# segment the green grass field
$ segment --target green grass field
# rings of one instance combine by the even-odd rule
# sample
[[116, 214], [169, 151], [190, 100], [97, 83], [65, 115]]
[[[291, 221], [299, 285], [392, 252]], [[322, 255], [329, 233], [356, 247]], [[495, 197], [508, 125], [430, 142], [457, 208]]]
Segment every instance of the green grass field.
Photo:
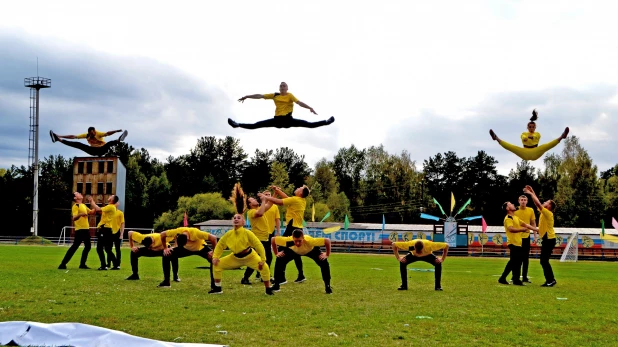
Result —
[[[67, 248], [54, 246], [0, 246], [0, 321], [25, 320], [47, 323], [62, 322], [79, 322], [119, 330], [138, 336], [167, 341], [228, 344], [232, 346], [267, 344], [307, 346], [386, 346], [434, 345], [441, 346], [514, 346], [615, 346], [618, 342], [618, 315], [616, 311], [618, 263], [598, 262], [561, 263], [552, 261], [558, 284], [555, 288], [541, 288], [542, 272], [538, 260], [531, 260], [530, 275], [533, 284], [523, 287], [498, 285], [496, 276], [502, 272], [507, 259], [489, 259], [449, 257], [444, 264], [442, 292], [433, 291], [433, 272], [409, 271], [409, 291], [396, 291], [400, 283], [398, 265], [393, 255], [366, 255], [334, 254], [330, 257], [334, 295], [325, 295], [318, 267], [309, 258], [304, 261], [308, 281], [302, 284], [287, 283], [274, 297], [266, 296], [261, 282], [247, 287], [239, 284], [243, 271], [224, 271], [224, 295], [208, 295], [209, 285], [208, 270], [199, 268], [208, 264], [198, 256], [180, 259], [180, 283], [172, 283], [172, 289], [160, 289], [155, 286], [163, 279], [159, 258], [140, 258], [140, 281], [125, 281], [130, 272], [129, 249], [123, 249], [122, 271], [99, 272], [96, 251], [91, 251], [88, 264], [93, 270], [77, 270], [82, 248], [75, 254], [66, 271], [56, 269]], [[292, 262], [288, 268], [288, 280], [296, 279], [296, 271]], [[431, 268], [429, 264], [415, 263], [408, 268]], [[226, 336], [216, 331], [227, 331]]]

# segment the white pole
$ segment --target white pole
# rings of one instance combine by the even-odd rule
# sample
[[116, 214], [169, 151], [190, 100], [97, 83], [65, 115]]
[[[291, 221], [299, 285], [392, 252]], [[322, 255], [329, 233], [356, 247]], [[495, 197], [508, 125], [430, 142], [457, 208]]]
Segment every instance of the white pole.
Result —
[[39, 90], [37, 87], [36, 92], [36, 108], [35, 112], [36, 114], [34, 128], [34, 165], [33, 175], [34, 177], [33, 207], [33, 224], [32, 231], [34, 236], [38, 236], [38, 186], [39, 172], [38, 159], [39, 125]]

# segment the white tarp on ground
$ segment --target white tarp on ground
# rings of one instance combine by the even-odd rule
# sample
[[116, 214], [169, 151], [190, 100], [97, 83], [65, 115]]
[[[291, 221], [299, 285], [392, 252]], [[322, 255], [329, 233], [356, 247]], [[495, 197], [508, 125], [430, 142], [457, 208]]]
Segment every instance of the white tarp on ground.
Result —
[[61, 323], [47, 324], [35, 322], [15, 321], [8, 322], [0, 322], [0, 345], [5, 345], [10, 344], [20, 346], [53, 346], [98, 347], [114, 346], [137, 347], [185, 347], [190, 346], [209, 347], [223, 346], [221, 345], [165, 342], [133, 336], [122, 332], [90, 325], [78, 323]]

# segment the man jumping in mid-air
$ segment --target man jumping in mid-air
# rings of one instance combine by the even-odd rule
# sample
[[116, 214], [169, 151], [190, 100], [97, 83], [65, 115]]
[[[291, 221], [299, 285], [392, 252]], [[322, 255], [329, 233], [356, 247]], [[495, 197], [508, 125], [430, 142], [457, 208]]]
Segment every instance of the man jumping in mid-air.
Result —
[[292, 118], [293, 104], [295, 103], [304, 108], [308, 109], [313, 113], [317, 115], [313, 108], [299, 100], [292, 94], [288, 92], [288, 86], [286, 82], [281, 82], [279, 89], [280, 93], [264, 94], [255, 94], [242, 97], [238, 101], [243, 103], [246, 98], [255, 99], [272, 99], [276, 106], [275, 114], [274, 118], [250, 124], [238, 123], [228, 117], [228, 124], [235, 128], [239, 127], [247, 129], [255, 129], [267, 127], [285, 128], [296, 127], [314, 128], [331, 124], [335, 121], [334, 116], [326, 120], [315, 122], [310, 122], [303, 120]]

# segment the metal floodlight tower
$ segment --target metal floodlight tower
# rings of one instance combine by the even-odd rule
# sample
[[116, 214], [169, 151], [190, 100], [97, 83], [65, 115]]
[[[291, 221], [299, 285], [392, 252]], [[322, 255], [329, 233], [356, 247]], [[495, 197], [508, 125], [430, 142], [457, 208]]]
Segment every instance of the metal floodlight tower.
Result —
[[33, 222], [31, 230], [34, 236], [38, 235], [38, 190], [39, 168], [38, 164], [39, 136], [39, 91], [43, 88], [51, 88], [51, 79], [39, 77], [24, 78], [24, 86], [30, 88], [30, 119], [29, 142], [29, 148], [28, 163], [33, 169], [34, 184], [33, 187]]

